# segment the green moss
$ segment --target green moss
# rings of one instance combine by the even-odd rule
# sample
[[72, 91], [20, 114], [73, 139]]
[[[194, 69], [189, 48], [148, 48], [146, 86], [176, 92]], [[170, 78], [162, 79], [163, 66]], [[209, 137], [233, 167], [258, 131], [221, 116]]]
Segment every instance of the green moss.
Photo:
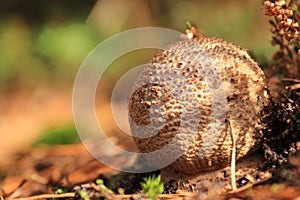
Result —
[[44, 145], [55, 145], [72, 144], [77, 143], [81, 140], [80, 139], [74, 126], [70, 126], [66, 127], [53, 129], [46, 131], [42, 138], [38, 139], [33, 145], [33, 146]]

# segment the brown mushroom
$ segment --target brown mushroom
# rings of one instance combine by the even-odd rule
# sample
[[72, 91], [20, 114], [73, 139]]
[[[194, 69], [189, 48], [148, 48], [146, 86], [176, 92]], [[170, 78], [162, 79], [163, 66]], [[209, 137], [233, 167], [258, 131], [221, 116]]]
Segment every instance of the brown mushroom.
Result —
[[[239, 160], [255, 150], [261, 142], [263, 124], [261, 112], [269, 103], [269, 96], [266, 90], [266, 81], [262, 70], [245, 50], [221, 39], [207, 37], [199, 35], [194, 37], [189, 34], [182, 40], [177, 42], [158, 52], [147, 65], [136, 80], [136, 84], [129, 100], [129, 119], [132, 132], [139, 151], [144, 153], [153, 152], [171, 143], [182, 152], [181, 156], [170, 165], [174, 170], [189, 174], [220, 169], [230, 164], [232, 149], [234, 140], [236, 148], [236, 160]], [[160, 155], [162, 159], [170, 156], [168, 153]]]

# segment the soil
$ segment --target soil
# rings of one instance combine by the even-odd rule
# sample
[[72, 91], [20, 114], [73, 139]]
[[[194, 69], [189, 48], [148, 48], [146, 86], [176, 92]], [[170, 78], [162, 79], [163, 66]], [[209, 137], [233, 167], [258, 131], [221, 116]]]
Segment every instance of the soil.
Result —
[[[59, 189], [63, 189], [66, 194], [70, 194], [69, 199], [82, 199], [79, 194], [82, 190], [86, 191], [91, 199], [99, 199], [100, 190], [95, 187], [97, 179], [102, 179], [105, 186], [113, 191], [111, 195], [103, 193], [104, 197], [111, 199], [127, 199], [134, 198], [139, 199], [142, 197], [141, 188], [141, 182], [151, 174], [137, 174], [121, 173], [110, 168], [102, 164], [89, 154], [81, 144], [62, 146], [50, 147], [39, 147], [29, 151], [25, 151], [16, 155], [15, 160], [1, 167], [6, 170], [1, 172], [1, 185], [0, 196], [9, 199], [27, 197], [40, 199], [42, 194], [55, 194]], [[238, 185], [243, 187], [239, 188], [237, 192], [228, 191], [224, 191], [220, 193], [210, 194], [209, 198], [216, 199], [294, 199], [300, 196], [300, 152], [290, 157], [290, 162], [282, 166], [270, 169], [274, 177], [261, 182], [257, 181], [249, 187], [245, 184]], [[188, 197], [192, 197], [196, 199], [209, 196], [202, 196], [215, 188], [210, 185], [203, 191], [195, 191], [194, 189], [197, 183], [193, 182], [180, 183], [174, 180], [165, 184], [165, 192], [160, 196], [169, 199], [184, 199]], [[240, 183], [249, 183], [246, 177], [244, 180], [239, 180]], [[48, 198], [52, 197], [61, 198], [61, 196], [48, 196]], [[119, 194], [121, 187], [123, 192]], [[158, 171], [153, 174], [158, 174]]]
[[[53, 198], [72, 199], [83, 199], [84, 195], [81, 193], [84, 191], [86, 199], [140, 199], [145, 197], [142, 191], [141, 184], [145, 178], [152, 174], [158, 175], [160, 172], [156, 172], [145, 174], [132, 174], [119, 172], [102, 164], [89, 153], [82, 144], [47, 147], [41, 147], [18, 149], [5, 154], [10, 157], [3, 157], [0, 166], [0, 197], [7, 199], [15, 199], [19, 198], [28, 199], [49, 199]], [[158, 197], [162, 199], [300, 199], [300, 99], [299, 88], [285, 91], [283, 95], [279, 95], [282, 99], [277, 98], [272, 109], [266, 112], [266, 119], [269, 125], [265, 131], [264, 143], [262, 147], [258, 152], [260, 155], [264, 155], [265, 160], [258, 170], [260, 176], [253, 177], [245, 176], [238, 180], [238, 188], [235, 192], [228, 188], [224, 188], [220, 190], [215, 190], [214, 184], [208, 184], [201, 188], [197, 187], [197, 182], [189, 181], [171, 180], [165, 183], [165, 192]], [[270, 174], [267, 178], [262, 178], [261, 174], [265, 175]], [[101, 178], [103, 184], [98, 185]], [[65, 119], [71, 118], [66, 116]], [[114, 162], [118, 162], [117, 158]]]

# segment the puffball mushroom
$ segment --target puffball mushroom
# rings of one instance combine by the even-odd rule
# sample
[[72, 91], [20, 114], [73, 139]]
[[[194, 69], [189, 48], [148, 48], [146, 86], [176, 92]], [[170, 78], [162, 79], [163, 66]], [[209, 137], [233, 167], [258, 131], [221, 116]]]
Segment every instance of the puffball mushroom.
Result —
[[[186, 37], [158, 52], [146, 66], [136, 80], [134, 90], [131, 94], [129, 101], [129, 118], [131, 130], [139, 151], [143, 153], [152, 152], [162, 148], [176, 138], [175, 147], [183, 153], [169, 166], [177, 171], [188, 174], [195, 174], [200, 172], [217, 170], [230, 165], [233, 140], [236, 146], [236, 160], [240, 160], [256, 149], [261, 142], [263, 125], [262, 118], [262, 112], [269, 103], [269, 96], [266, 90], [266, 80], [262, 70], [254, 60], [248, 55], [247, 51], [224, 40], [200, 35], [192, 35], [188, 33]], [[162, 159], [169, 157], [168, 153], [160, 155]]]

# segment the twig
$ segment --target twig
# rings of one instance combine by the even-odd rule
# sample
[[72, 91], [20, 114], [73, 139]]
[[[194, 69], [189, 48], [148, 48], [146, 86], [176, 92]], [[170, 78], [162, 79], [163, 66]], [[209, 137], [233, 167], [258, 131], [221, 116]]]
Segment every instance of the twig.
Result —
[[160, 193], [159, 198], [173, 198], [171, 199], [177, 198], [181, 198], [179, 197], [183, 198], [190, 197], [195, 197], [196, 195], [196, 193], [188, 192], [183, 192], [185, 193], [173, 194], [161, 194]]
[[115, 194], [115, 199], [131, 199], [129, 198], [136, 199], [141, 199], [141, 196], [138, 194], [117, 194], [116, 196]]
[[300, 88], [300, 80], [299, 79], [287, 78], [283, 78], [283, 81], [287, 81], [296, 83], [296, 84], [289, 86], [286, 87], [286, 88], [291, 90], [295, 90]]
[[69, 193], [57, 194], [45, 194], [28, 197], [20, 198], [15, 198], [12, 200], [34, 200], [41, 199], [56, 198], [60, 198], [75, 197], [75, 193], [73, 192]]
[[283, 81], [288, 81], [298, 83], [300, 83], [300, 80], [291, 78], [283, 78]]
[[236, 144], [234, 138], [230, 121], [228, 120], [230, 131], [230, 133], [232, 141], [232, 146], [231, 163], [231, 183], [232, 189], [233, 191], [237, 190], [236, 181], [236, 173], [235, 175], [236, 169]]
[[294, 103], [294, 101], [287, 96], [283, 91], [280, 91], [280, 94], [285, 98], [291, 103]]
[[298, 84], [297, 84], [287, 87], [291, 90], [295, 90], [300, 88], [300, 83]]

